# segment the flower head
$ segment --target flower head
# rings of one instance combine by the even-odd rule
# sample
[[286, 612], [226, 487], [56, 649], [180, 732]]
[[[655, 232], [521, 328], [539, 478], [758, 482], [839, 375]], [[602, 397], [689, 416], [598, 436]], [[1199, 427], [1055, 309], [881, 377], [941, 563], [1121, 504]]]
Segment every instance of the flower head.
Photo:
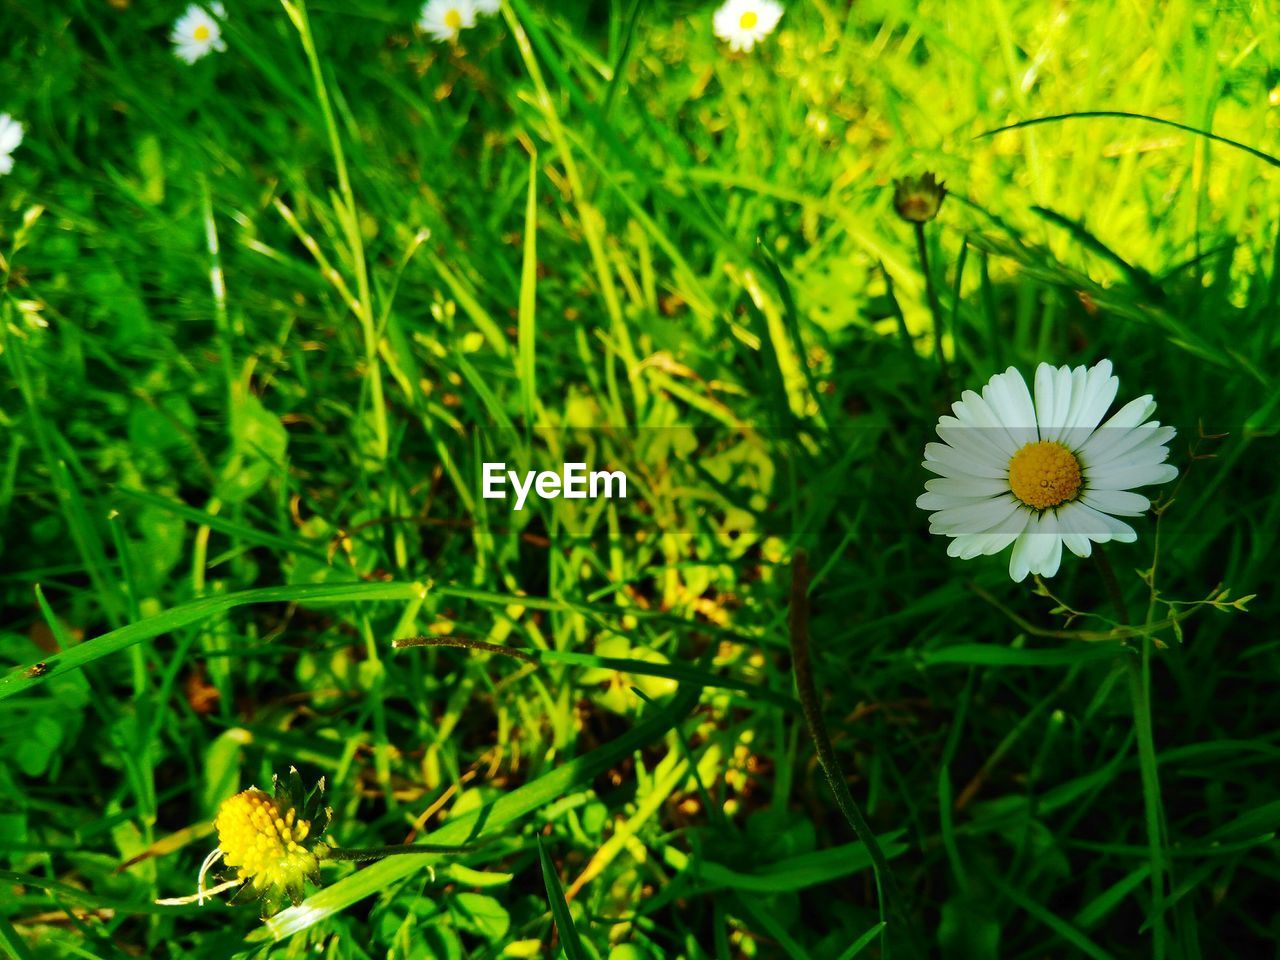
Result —
[[13, 164], [12, 154], [22, 142], [24, 135], [24, 129], [22, 124], [12, 118], [8, 113], [0, 114], [0, 175], [7, 174], [12, 170]]
[[310, 792], [305, 792], [297, 769], [291, 768], [287, 786], [278, 777], [274, 778], [273, 795], [252, 787], [229, 798], [222, 803], [215, 819], [219, 847], [204, 861], [198, 885], [200, 899], [204, 896], [204, 874], [220, 859], [236, 871], [227, 886], [242, 885], [238, 898], [262, 898], [272, 910], [286, 899], [295, 905], [301, 902], [307, 881], [318, 883], [320, 861], [330, 854], [332, 847], [322, 836], [333, 814], [324, 804], [324, 780], [320, 780]]
[[1034, 401], [1021, 374], [1012, 367], [990, 379], [980, 394], [968, 390], [938, 422], [937, 431], [943, 442], [926, 444], [924, 467], [939, 476], [927, 482], [916, 506], [930, 511], [930, 531], [950, 537], [949, 555], [966, 559], [995, 554], [1012, 545], [1010, 576], [1019, 583], [1030, 573], [1051, 578], [1059, 568], [1063, 545], [1079, 557], [1089, 557], [1094, 543], [1135, 541], [1136, 532], [1118, 516], [1139, 516], [1149, 508], [1150, 500], [1131, 489], [1170, 481], [1178, 475], [1175, 467], [1166, 463], [1175, 429], [1147, 419], [1157, 406], [1150, 395], [1133, 400], [1102, 423], [1119, 389], [1110, 361], [1104, 360], [1091, 368], [1041, 365], [1036, 370]]
[[221, 3], [213, 2], [207, 8], [192, 4], [176, 22], [170, 35], [177, 56], [191, 65], [212, 51], [225, 51], [226, 43], [222, 38], [219, 20], [225, 17], [225, 11]]
[[720, 39], [727, 42], [733, 51], [749, 51], [775, 29], [784, 12], [782, 5], [774, 0], [727, 0], [717, 10], [713, 18], [713, 30]]
[[501, 0], [474, 0], [473, 5], [477, 14], [484, 15], [494, 15], [499, 13], [501, 8]]
[[478, 9], [475, 0], [429, 0], [422, 9], [418, 25], [438, 42], [456, 41], [463, 29], [469, 29], [475, 26]]
[[943, 183], [938, 181], [932, 172], [927, 172], [918, 178], [908, 177], [895, 181], [895, 188], [893, 200], [894, 206], [900, 217], [908, 222], [923, 223], [934, 219], [937, 215], [947, 192]]

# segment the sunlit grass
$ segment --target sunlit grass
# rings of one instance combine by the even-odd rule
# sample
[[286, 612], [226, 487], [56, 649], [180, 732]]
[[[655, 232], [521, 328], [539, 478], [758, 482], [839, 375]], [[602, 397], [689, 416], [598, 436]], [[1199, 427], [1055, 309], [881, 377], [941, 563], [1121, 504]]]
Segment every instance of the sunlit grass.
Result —
[[[841, 957], [908, 954], [882, 920], [869, 860], [829, 792], [798, 709], [787, 635], [789, 565], [798, 547], [810, 556], [813, 668], [836, 757], [929, 947], [945, 957], [1243, 957], [1273, 942], [1277, 648], [1264, 620], [1280, 502], [1274, 489], [1277, 170], [1249, 152], [1143, 119], [1080, 118], [981, 135], [1037, 117], [1111, 110], [1172, 120], [1280, 156], [1280, 23], [1266, 3], [793, 2], [772, 37], [737, 55], [712, 36], [710, 3], [508, 4], [447, 45], [415, 32], [415, 3], [226, 3], [225, 51], [185, 65], [167, 39], [185, 3], [33, 4], [5, 12], [0, 107], [27, 127], [0, 189], [3, 376], [0, 380], [0, 942], [18, 957], [271, 955], [398, 956]], [[1176, 427], [1181, 484], [1159, 523], [1110, 553], [1123, 591], [1151, 628], [1115, 626], [1101, 581], [1083, 564], [1053, 578], [1050, 596], [1010, 584], [1002, 558], [951, 561], [916, 508], [922, 448], [945, 404], [1004, 368], [1104, 359]], [[329, 783], [337, 840], [348, 847], [480, 841], [466, 853], [327, 867], [323, 889], [264, 922], [255, 907], [154, 905], [191, 893], [219, 802], [293, 764]], [[480, 462], [553, 470], [571, 454], [628, 471], [628, 500], [511, 506], [479, 497]], [[925, 235], [942, 329], [937, 339], [912, 227], [893, 214], [893, 180], [929, 170], [951, 191]], [[1140, 756], [1122, 664], [1136, 637], [1150, 657], [1154, 756]], [[1163, 915], [1154, 906], [1149, 835], [1174, 872]], [[1144, 804], [1143, 777], [1158, 765], [1161, 824]]]

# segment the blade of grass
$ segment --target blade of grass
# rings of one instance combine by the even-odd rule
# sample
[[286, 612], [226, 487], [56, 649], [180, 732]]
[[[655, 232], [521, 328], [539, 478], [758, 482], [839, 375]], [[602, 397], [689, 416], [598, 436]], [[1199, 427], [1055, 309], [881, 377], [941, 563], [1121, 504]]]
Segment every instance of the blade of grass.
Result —
[[0, 702], [53, 677], [78, 669], [144, 641], [241, 606], [262, 603], [297, 603], [301, 605], [415, 600], [431, 589], [428, 585], [417, 583], [361, 583], [286, 586], [254, 589], [218, 596], [197, 599], [136, 623], [115, 630], [47, 657], [42, 670], [33, 670], [34, 664], [28, 664], [0, 677]]
[[543, 877], [547, 892], [549, 903], [562, 947], [569, 960], [587, 960], [587, 955], [584, 949], [569, 909], [559, 877], [547, 852], [541, 834], [537, 838], [537, 843]]
[[841, 954], [838, 960], [851, 960], [859, 954], [874, 940], [879, 936], [885, 924], [882, 921], [871, 928], [854, 942], [850, 946], [846, 951]]
[[30, 951], [26, 943], [5, 917], [0, 916], [0, 946], [4, 947], [15, 960], [34, 960], [34, 956]]
[[537, 402], [535, 353], [536, 345], [537, 226], [537, 155], [535, 151], [530, 157], [529, 178], [525, 216], [525, 228], [518, 312], [518, 348], [517, 375], [519, 380], [526, 431], [536, 426], [536, 406]]

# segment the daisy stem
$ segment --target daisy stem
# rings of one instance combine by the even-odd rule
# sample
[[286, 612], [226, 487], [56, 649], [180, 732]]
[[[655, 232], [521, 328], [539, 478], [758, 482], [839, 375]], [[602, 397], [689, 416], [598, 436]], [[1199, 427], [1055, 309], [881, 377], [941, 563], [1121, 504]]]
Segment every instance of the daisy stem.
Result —
[[914, 227], [921, 272], [925, 282], [927, 300], [931, 314], [935, 348], [944, 384], [949, 380], [948, 367], [943, 345], [943, 312], [933, 280], [929, 262], [928, 248], [924, 222], [915, 222]]
[[[812, 670], [809, 643], [809, 603], [808, 594], [810, 579], [806, 551], [796, 550], [791, 566], [792, 574], [789, 613], [790, 639], [796, 685], [803, 712], [821, 767], [843, 815], [870, 856], [877, 889], [879, 917], [887, 932], [887, 912], [892, 911], [904, 935], [911, 936], [915, 929], [902, 910], [900, 896], [891, 868], [876, 838], [851, 793], [844, 773], [836, 757], [824, 719]], [[889, 946], [882, 931], [882, 950], [885, 957], [889, 957]]]
[[[1146, 625], [1138, 638], [1141, 645], [1141, 655], [1139, 660], [1126, 653], [1123, 658], [1128, 676], [1143, 793], [1145, 821], [1148, 844], [1152, 890], [1151, 924], [1154, 960], [1163, 960], [1166, 954], [1164, 913], [1166, 865], [1162, 824], [1164, 820], [1150, 704], [1150, 629], [1153, 605], [1149, 607]], [[1096, 564], [1116, 610], [1117, 620], [1126, 627], [1130, 622], [1127, 607], [1115, 573], [1103, 548], [1095, 543], [1093, 553]]]

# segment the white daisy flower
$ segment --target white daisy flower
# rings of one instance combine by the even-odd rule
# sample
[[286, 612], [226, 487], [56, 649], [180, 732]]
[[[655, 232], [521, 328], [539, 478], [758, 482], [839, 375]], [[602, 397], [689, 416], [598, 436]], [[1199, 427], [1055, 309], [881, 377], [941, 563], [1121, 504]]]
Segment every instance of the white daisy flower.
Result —
[[501, 0], [474, 0], [473, 5], [477, 14], [484, 15], [493, 15], [500, 13], [501, 4]]
[[476, 0], [429, 0], [422, 9], [418, 26], [439, 42], [456, 41], [462, 30], [474, 27], [476, 22], [477, 6]]
[[980, 394], [966, 390], [952, 408], [954, 416], [942, 416], [936, 429], [943, 442], [926, 444], [924, 467], [939, 476], [927, 482], [916, 506], [930, 511], [930, 531], [952, 537], [947, 554], [965, 559], [995, 554], [1012, 545], [1010, 576], [1018, 583], [1032, 573], [1048, 578], [1058, 571], [1064, 545], [1079, 557], [1089, 557], [1093, 543], [1134, 542], [1137, 533], [1117, 516], [1141, 516], [1151, 501], [1131, 489], [1174, 480], [1178, 470], [1166, 462], [1175, 429], [1147, 419], [1157, 407], [1150, 395], [1129, 402], [1104, 423], [1102, 418], [1113, 402], [1120, 384], [1106, 359], [1091, 368], [1041, 365], [1036, 370], [1034, 402], [1021, 374], [1013, 367], [991, 378]]
[[775, 0], [726, 0], [713, 16], [713, 30], [720, 39], [728, 42], [732, 51], [749, 51], [775, 29], [784, 12], [784, 8]]
[[23, 142], [24, 128], [22, 124], [12, 118], [8, 113], [0, 114], [0, 175], [8, 174], [13, 168], [12, 152]]
[[206, 8], [192, 4], [176, 22], [170, 35], [177, 56], [190, 65], [213, 51], [226, 51], [226, 44], [221, 35], [220, 19], [225, 18], [225, 10], [221, 3], [213, 2]]

